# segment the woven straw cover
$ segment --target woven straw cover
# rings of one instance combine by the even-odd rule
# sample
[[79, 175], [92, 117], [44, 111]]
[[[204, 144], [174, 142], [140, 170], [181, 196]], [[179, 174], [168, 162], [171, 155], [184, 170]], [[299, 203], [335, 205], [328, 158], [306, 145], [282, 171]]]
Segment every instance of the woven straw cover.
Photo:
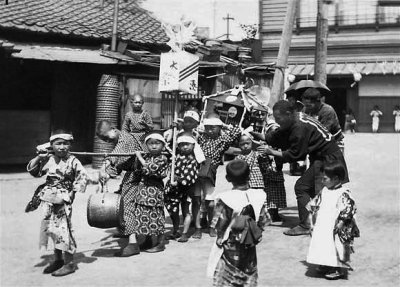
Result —
[[[106, 120], [110, 121], [112, 125], [117, 126], [118, 120], [119, 111], [120, 93], [120, 84], [116, 75], [102, 75], [97, 91], [96, 118], [96, 127], [98, 122], [102, 120]], [[105, 142], [101, 140], [95, 135], [94, 142], [94, 152], [99, 153], [105, 153], [110, 152], [114, 149], [114, 144]], [[103, 162], [103, 157], [94, 156], [92, 163], [93, 168], [99, 168]]]

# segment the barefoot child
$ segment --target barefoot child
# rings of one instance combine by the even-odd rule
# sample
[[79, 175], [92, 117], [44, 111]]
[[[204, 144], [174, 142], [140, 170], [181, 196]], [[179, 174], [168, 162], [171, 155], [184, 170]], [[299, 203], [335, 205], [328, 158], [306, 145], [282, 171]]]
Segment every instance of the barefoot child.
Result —
[[335, 280], [347, 277], [347, 271], [350, 267], [349, 263], [350, 259], [350, 253], [354, 252], [352, 247], [354, 237], [359, 237], [359, 231], [355, 222], [354, 217], [356, 210], [355, 203], [348, 189], [342, 186], [342, 182], [345, 177], [345, 170], [342, 164], [336, 160], [325, 164], [324, 169], [323, 182], [325, 186], [319, 194], [315, 198], [311, 200], [308, 206], [309, 210], [316, 213], [316, 222], [314, 227], [307, 257], [307, 262], [313, 264], [319, 265], [316, 270], [324, 273], [326, 279]]
[[217, 231], [217, 238], [216, 243], [213, 247], [209, 259], [207, 272], [208, 276], [213, 276], [213, 286], [256, 286], [258, 277], [257, 265], [256, 246], [261, 240], [263, 228], [266, 222], [266, 216], [264, 207], [264, 203], [266, 198], [264, 191], [260, 189], [249, 189], [249, 181], [250, 169], [246, 162], [242, 160], [233, 160], [226, 166], [226, 179], [233, 184], [233, 190], [221, 193], [217, 195], [216, 206], [220, 214], [216, 227]]
[[[222, 158], [224, 153], [239, 137], [241, 133], [240, 128], [226, 125], [216, 116], [213, 116], [208, 118], [204, 119], [205, 132], [199, 136], [198, 141], [199, 144], [204, 153], [206, 160], [200, 168], [199, 175], [194, 187], [193, 206], [193, 215], [195, 219], [195, 224], [196, 230], [192, 237], [199, 239], [202, 237], [200, 221], [200, 211], [201, 199], [205, 198], [205, 205], [207, 212], [209, 226], [213, 218], [214, 211], [215, 185], [217, 168], [222, 162]], [[215, 237], [216, 235], [215, 230], [210, 227], [209, 232], [210, 236]], [[224, 134], [221, 133], [221, 129], [225, 129]]]
[[146, 151], [146, 145], [144, 144], [144, 140], [145, 134], [153, 129], [153, 124], [152, 119], [149, 113], [142, 109], [144, 103], [142, 95], [136, 94], [129, 97], [129, 102], [131, 103], [132, 111], [126, 113], [124, 121], [121, 129], [131, 134], [135, 138], [136, 142], [140, 145], [142, 150]]
[[144, 235], [151, 238], [152, 248], [145, 251], [151, 253], [156, 252], [160, 252], [165, 249], [164, 240], [165, 219], [164, 210], [164, 185], [163, 180], [167, 175], [169, 164], [167, 157], [161, 153], [166, 145], [164, 137], [156, 133], [152, 133], [145, 137], [145, 143], [149, 152], [144, 153], [137, 150], [135, 164], [130, 168], [137, 173], [136, 178], [140, 177], [140, 180], [126, 183], [126, 187], [121, 195], [124, 208], [123, 219], [125, 225], [124, 230], [125, 235], [129, 235], [129, 244], [123, 248], [116, 255], [122, 257], [126, 257], [139, 254], [140, 251], [136, 236], [139, 235]]
[[76, 192], [85, 192], [87, 181], [87, 174], [79, 160], [69, 153], [70, 147], [74, 136], [62, 130], [58, 130], [50, 136], [51, 153], [39, 151], [38, 155], [30, 161], [27, 167], [28, 172], [35, 177], [40, 177], [46, 174], [46, 182], [38, 194], [41, 201], [40, 206], [43, 212], [40, 235], [40, 247], [48, 248], [48, 240], [52, 239], [54, 247], [55, 261], [45, 268], [43, 273], [55, 276], [64, 276], [75, 272], [76, 267], [72, 259], [77, 247], [73, 233], [71, 224], [72, 210], [72, 205]]
[[[175, 183], [167, 182], [165, 196], [165, 204], [171, 218], [173, 226], [173, 231], [168, 239], [174, 239], [179, 238], [178, 242], [187, 242], [189, 238], [188, 232], [192, 218], [190, 210], [190, 198], [191, 190], [197, 178], [200, 164], [205, 160], [204, 155], [201, 150], [192, 134], [185, 132], [186, 133], [181, 133], [177, 140], [178, 148], [175, 165]], [[184, 218], [184, 225], [182, 237], [179, 232], [179, 225], [180, 221], [179, 214], [179, 205], [181, 205], [183, 218]]]

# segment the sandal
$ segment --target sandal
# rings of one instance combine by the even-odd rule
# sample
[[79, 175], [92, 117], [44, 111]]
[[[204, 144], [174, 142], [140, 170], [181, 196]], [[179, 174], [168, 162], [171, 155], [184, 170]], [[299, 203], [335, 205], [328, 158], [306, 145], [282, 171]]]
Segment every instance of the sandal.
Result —
[[202, 233], [201, 229], [197, 229], [196, 227], [194, 234], [193, 233], [192, 238], [197, 239], [201, 239], [202, 237]]
[[171, 234], [166, 235], [166, 239], [169, 240], [174, 240], [180, 238], [182, 236], [180, 232], [179, 231], [175, 231], [177, 232], [174, 232]]
[[341, 270], [335, 270], [334, 272], [325, 274], [324, 277], [329, 280], [333, 280], [344, 279], [345, 277], [345, 273], [340, 271]]
[[189, 236], [185, 233], [181, 234], [183, 235], [176, 241], [183, 243], [188, 242], [189, 238]]

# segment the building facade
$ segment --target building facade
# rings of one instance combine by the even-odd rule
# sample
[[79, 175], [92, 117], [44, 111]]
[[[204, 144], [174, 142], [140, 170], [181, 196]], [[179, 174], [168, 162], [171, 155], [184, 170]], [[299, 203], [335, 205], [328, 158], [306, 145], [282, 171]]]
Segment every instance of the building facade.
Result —
[[[393, 110], [396, 105], [400, 105], [400, 0], [338, 0], [330, 2], [328, 20], [329, 25], [327, 70], [327, 84], [333, 92], [325, 101], [334, 107], [343, 126], [344, 122], [344, 112], [351, 108], [357, 120], [358, 131], [365, 132], [371, 131], [371, 121], [370, 112], [376, 104], [384, 114], [381, 120], [380, 131], [387, 132], [394, 132], [394, 123]], [[289, 55], [287, 72], [296, 76], [296, 81], [302, 79], [313, 79], [314, 73], [315, 40], [317, 8], [317, 0], [297, 0], [296, 17]], [[264, 63], [276, 61], [288, 3], [289, 0], [260, 0], [260, 37], [262, 41], [262, 59]], [[359, 73], [362, 77], [359, 82], [354, 81]]]

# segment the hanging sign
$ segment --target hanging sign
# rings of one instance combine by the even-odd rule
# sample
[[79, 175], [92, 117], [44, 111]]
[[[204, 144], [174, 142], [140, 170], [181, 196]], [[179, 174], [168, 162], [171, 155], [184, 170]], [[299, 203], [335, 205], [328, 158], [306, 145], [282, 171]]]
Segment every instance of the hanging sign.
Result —
[[199, 57], [193, 54], [183, 51], [179, 51], [175, 52], [161, 53], [160, 65], [159, 86], [159, 91], [162, 92], [179, 91], [192, 94], [197, 94], [198, 90], [198, 77], [199, 61]]

